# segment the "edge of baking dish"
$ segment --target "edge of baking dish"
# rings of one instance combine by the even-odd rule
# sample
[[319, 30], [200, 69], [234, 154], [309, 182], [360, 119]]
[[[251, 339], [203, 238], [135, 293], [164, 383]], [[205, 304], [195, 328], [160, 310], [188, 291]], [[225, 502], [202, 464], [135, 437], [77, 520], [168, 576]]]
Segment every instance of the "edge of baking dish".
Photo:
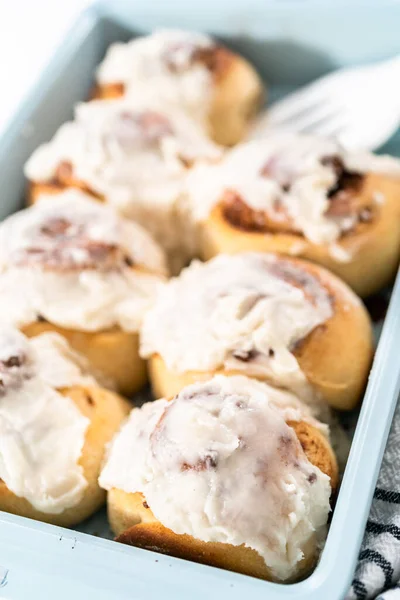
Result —
[[[400, 359], [398, 349], [400, 334], [400, 275], [396, 282], [360, 414], [351, 450], [326, 544], [317, 568], [305, 581], [290, 585], [276, 584], [126, 546], [107, 540], [0, 512], [0, 598], [11, 600], [26, 600], [28, 589], [30, 600], [57, 599], [74, 599], [118, 600], [139, 598], [143, 600], [161, 596], [170, 600], [230, 597], [239, 600], [246, 594], [255, 599], [337, 600], [343, 598], [350, 585], [400, 386]], [[100, 1], [83, 13], [72, 27], [40, 79], [21, 106], [0, 140], [0, 179], [2, 183], [1, 218], [21, 206], [24, 183], [20, 168], [38, 143], [50, 137], [59, 123], [70, 116], [75, 100], [86, 97], [90, 82], [87, 75], [101, 58], [105, 48], [114, 38], [127, 38], [129, 31], [164, 25], [211, 30], [218, 35], [239, 37], [244, 53], [254, 54], [253, 39], [265, 53], [264, 43], [277, 52], [283, 46], [305, 45], [304, 62], [311, 66], [298, 80], [298, 70], [291, 83], [300, 83], [335, 65], [382, 58], [398, 51], [398, 33], [400, 21], [400, 3], [385, 1], [375, 4], [322, 6], [313, 2], [301, 5], [290, 2], [267, 5], [261, 0], [248, 0], [239, 2], [203, 0], [193, 6], [182, 2], [131, 2], [127, 0]], [[359, 18], [363, 20], [362, 43], [353, 43], [359, 32]], [[332, 39], [329, 49], [330, 62], [325, 60], [327, 39]], [[284, 55], [279, 67], [286, 74], [287, 66]], [[340, 30], [340, 37], [332, 34]]]

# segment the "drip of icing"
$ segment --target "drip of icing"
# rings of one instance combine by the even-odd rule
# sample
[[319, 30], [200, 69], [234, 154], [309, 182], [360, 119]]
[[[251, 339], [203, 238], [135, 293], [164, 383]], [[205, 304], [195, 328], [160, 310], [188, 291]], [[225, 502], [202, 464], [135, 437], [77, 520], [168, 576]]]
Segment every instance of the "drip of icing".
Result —
[[45, 334], [30, 341], [19, 332], [3, 326], [0, 336], [0, 477], [13, 493], [28, 500], [35, 509], [50, 514], [58, 514], [80, 502], [87, 485], [82, 468], [78, 463], [82, 450], [89, 421], [80, 412], [71, 399], [58, 393], [56, 388], [78, 385], [96, 385], [95, 379], [81, 371], [80, 359], [69, 351], [64, 340], [54, 334]]

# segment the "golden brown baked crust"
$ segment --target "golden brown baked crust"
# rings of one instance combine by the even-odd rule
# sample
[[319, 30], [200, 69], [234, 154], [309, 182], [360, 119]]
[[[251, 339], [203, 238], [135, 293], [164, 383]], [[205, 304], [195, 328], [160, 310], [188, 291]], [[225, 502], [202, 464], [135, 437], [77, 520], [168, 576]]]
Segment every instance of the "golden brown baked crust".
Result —
[[[212, 72], [215, 84], [209, 116], [210, 135], [213, 140], [221, 145], [230, 146], [235, 144], [244, 138], [253, 119], [258, 112], [264, 99], [265, 93], [260, 77], [250, 63], [242, 57], [231, 52], [225, 48], [216, 46], [204, 61], [207, 67]], [[91, 99], [114, 99], [124, 95], [124, 85], [116, 82], [112, 84], [96, 86], [91, 93]]]
[[125, 92], [125, 87], [123, 83], [113, 83], [111, 84], [95, 85], [90, 92], [89, 100], [94, 100], [103, 99], [101, 100], [117, 99], [123, 96]]
[[307, 259], [326, 267], [344, 280], [362, 297], [372, 294], [390, 282], [396, 271], [400, 256], [400, 181], [386, 176], [372, 173], [365, 176], [359, 194], [361, 204], [367, 206], [374, 204], [373, 199], [376, 193], [382, 194], [386, 199], [384, 203], [377, 205], [370, 221], [358, 225], [354, 231], [343, 236], [339, 241], [341, 247], [352, 254], [351, 262], [341, 262], [334, 259], [327, 246], [314, 244], [302, 236], [291, 232], [277, 232], [275, 227], [267, 231], [247, 231], [232, 224], [225, 218], [222, 203], [215, 206], [208, 219], [202, 224], [200, 233], [202, 258], [208, 259], [220, 253], [235, 253], [247, 251], [274, 252], [291, 256], [295, 252], [299, 257]]
[[9, 490], [4, 482], [0, 480], [0, 510], [61, 526], [70, 527], [84, 520], [96, 511], [105, 501], [105, 492], [98, 485], [98, 478], [103, 460], [105, 447], [119, 428], [122, 421], [129, 413], [130, 407], [126, 401], [112, 392], [96, 387], [74, 387], [62, 390], [63, 395], [69, 396], [84, 415], [91, 420], [86, 433], [84, 445], [79, 463], [83, 467], [85, 479], [89, 482], [82, 499], [77, 505], [67, 509], [63, 513], [55, 515], [41, 512], [37, 510], [24, 498], [19, 497]]
[[[365, 387], [373, 355], [373, 343], [371, 322], [367, 311], [351, 290], [341, 281], [331, 273], [317, 265], [297, 259], [284, 259], [312, 274], [328, 291], [332, 300], [332, 317], [316, 328], [292, 350], [306, 378], [319, 393], [323, 401], [338, 409], [349, 410], [355, 407], [361, 396]], [[245, 371], [228, 371], [220, 368], [214, 372], [191, 371], [183, 373], [170, 371], [160, 355], [152, 355], [148, 365], [151, 384], [156, 397], [173, 397], [184, 387], [196, 381], [209, 379], [216, 373], [225, 375], [246, 374]]]
[[248, 61], [237, 55], [233, 55], [229, 67], [216, 83], [209, 119], [210, 129], [210, 135], [213, 140], [222, 145], [229, 146], [235, 145], [243, 139], [247, 133], [251, 123], [261, 107], [264, 97], [263, 85], [257, 73]]
[[[254, 550], [245, 546], [234, 546], [229, 544], [205, 542], [196, 539], [189, 535], [176, 534], [164, 526], [155, 518], [142, 493], [127, 493], [114, 488], [108, 494], [108, 513], [111, 526], [117, 536], [116, 540], [123, 543], [222, 568], [259, 578], [273, 580], [273, 576], [260, 555]], [[288, 424], [294, 429], [308, 459], [331, 478], [332, 489], [335, 490], [338, 482], [338, 469], [336, 459], [328, 441], [322, 433], [307, 422], [289, 422]], [[299, 564], [295, 579], [298, 579], [311, 570], [317, 557], [317, 541], [312, 538], [303, 550], [305, 557]]]
[[331, 487], [333, 492], [337, 489], [339, 481], [339, 475], [336, 457], [328, 439], [322, 432], [308, 422], [302, 421], [288, 421], [288, 425], [294, 430], [305, 454], [310, 462], [324, 473], [330, 477], [331, 483]]
[[27, 204], [31, 205], [38, 201], [42, 195], [49, 195], [58, 194], [69, 188], [76, 188], [92, 196], [96, 200], [104, 202], [104, 197], [95, 192], [82, 181], [75, 177], [71, 163], [64, 162], [59, 165], [55, 176], [51, 181], [45, 182], [37, 182], [29, 181], [27, 188]]
[[[184, 534], [176, 534], [157, 521], [138, 524], [129, 528], [116, 538], [117, 542], [173, 556], [179, 558], [240, 573], [265, 580], [274, 580], [262, 557], [253, 549], [245, 546], [234, 546], [218, 542], [204, 542]], [[315, 560], [315, 549], [311, 549], [306, 559], [302, 559], [296, 580], [311, 570]]]
[[140, 390], [146, 384], [147, 376], [145, 361], [139, 357], [139, 338], [138, 333], [128, 333], [117, 327], [106, 330], [95, 332], [78, 331], [59, 327], [47, 321], [39, 320], [23, 327], [22, 332], [29, 337], [34, 337], [45, 332], [56, 332], [66, 338], [72, 348], [87, 358], [94, 371], [101, 374], [114, 385], [117, 390], [124, 395], [129, 397]]

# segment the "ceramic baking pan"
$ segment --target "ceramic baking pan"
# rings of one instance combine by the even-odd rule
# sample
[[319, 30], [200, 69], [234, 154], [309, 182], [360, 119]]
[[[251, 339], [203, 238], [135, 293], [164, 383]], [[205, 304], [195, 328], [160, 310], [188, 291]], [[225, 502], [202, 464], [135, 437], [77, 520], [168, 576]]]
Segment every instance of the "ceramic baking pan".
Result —
[[[305, 581], [291, 585], [276, 584], [122, 545], [100, 537], [108, 534], [104, 512], [82, 528], [91, 534], [50, 526], [0, 512], [0, 597], [12, 600], [109, 600], [162, 598], [166, 600], [230, 599], [273, 600], [338, 600], [344, 597], [350, 585], [399, 389], [400, 359], [400, 282], [399, 278], [394, 289], [354, 436], [350, 455], [324, 550], [317, 568]], [[334, 68], [388, 57], [399, 52], [400, 6], [399, 2], [386, 2], [326, 5], [322, 2], [270, 2], [255, 0], [133, 1], [110, 0], [98, 3], [81, 15], [0, 140], [1, 219], [21, 206], [25, 184], [22, 174], [22, 165], [37, 145], [51, 137], [59, 125], [71, 116], [74, 103], [86, 98], [93, 81], [94, 70], [110, 43], [162, 25], [210, 31], [252, 60], [269, 84], [271, 96], [278, 96]], [[400, 137], [393, 139], [385, 150], [400, 155]]]

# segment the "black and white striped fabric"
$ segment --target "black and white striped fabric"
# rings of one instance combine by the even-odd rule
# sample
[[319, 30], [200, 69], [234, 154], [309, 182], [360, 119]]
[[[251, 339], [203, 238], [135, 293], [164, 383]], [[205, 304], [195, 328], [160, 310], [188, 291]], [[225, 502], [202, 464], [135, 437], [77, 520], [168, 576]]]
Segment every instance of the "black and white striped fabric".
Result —
[[353, 583], [346, 600], [365, 600], [373, 598], [377, 600], [400, 600], [400, 403], [399, 401], [394, 417], [370, 513]]

